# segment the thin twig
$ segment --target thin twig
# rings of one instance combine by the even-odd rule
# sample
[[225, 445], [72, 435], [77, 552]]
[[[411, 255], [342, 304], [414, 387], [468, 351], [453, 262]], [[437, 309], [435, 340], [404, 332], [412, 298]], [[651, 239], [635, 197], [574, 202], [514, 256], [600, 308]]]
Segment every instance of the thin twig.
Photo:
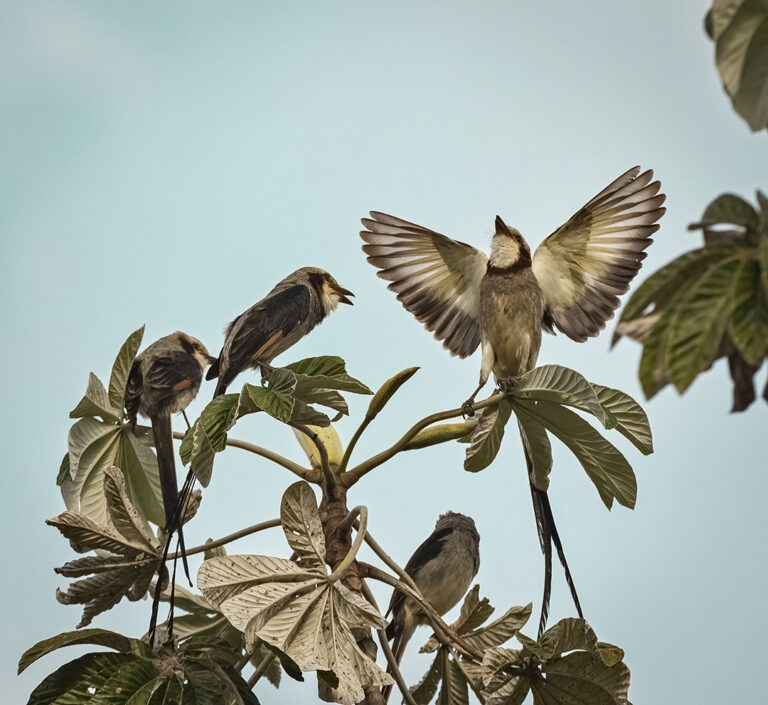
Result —
[[[432, 414], [422, 419], [415, 424], [393, 445], [361, 463], [342, 475], [342, 481], [345, 486], [349, 487], [356, 483], [359, 479], [372, 470], [385, 462], [402, 450], [415, 435], [432, 424], [460, 416], [464, 413], [464, 409], [458, 408]], [[506, 392], [498, 392], [474, 405], [474, 410], [479, 410], [496, 403], [506, 396]]]
[[377, 556], [407, 584], [414, 590], [418, 592], [418, 588], [409, 574], [392, 559], [374, 539], [370, 533], [366, 531], [365, 541]]
[[345, 518], [337, 525], [336, 530], [339, 534], [345, 533], [348, 530], [353, 526], [357, 529], [359, 524], [357, 520], [361, 510], [361, 506], [357, 506], [350, 510]]
[[[417, 705], [417, 704], [408, 688], [400, 671], [399, 666], [390, 647], [389, 642], [387, 638], [385, 629], [377, 629], [376, 632], [384, 655], [392, 675], [402, 694], [404, 699], [408, 705]], [[379, 608], [369, 587], [365, 581], [362, 581], [362, 594], [375, 609], [380, 612]]]
[[251, 659], [252, 655], [246, 652], [240, 660], [235, 664], [234, 668], [239, 672], [248, 664]]
[[[225, 440], [227, 446], [238, 448], [245, 450], [265, 458], [287, 469], [302, 479], [310, 481], [313, 474], [311, 470], [303, 467], [296, 463], [270, 450], [254, 444], [234, 438], [229, 437]], [[186, 434], [174, 430], [173, 435], [175, 439], [182, 440]]]
[[247, 681], [248, 686], [252, 689], [264, 674], [276, 657], [274, 652], [267, 655]]
[[374, 418], [366, 415], [363, 421], [355, 431], [345, 451], [339, 466], [339, 472], [341, 473], [345, 472], [353, 450], [362, 434]]
[[355, 508], [351, 511], [359, 513], [359, 527], [354, 541], [348, 553], [342, 561], [328, 578], [329, 583], [335, 582], [341, 578], [354, 560], [364, 540], [366, 533], [368, 514], [367, 506], [360, 506]]
[[317, 433], [311, 430], [306, 426], [302, 424], [289, 424], [295, 429], [305, 434], [313, 443], [319, 452], [321, 463], [321, 468], [326, 486], [329, 491], [336, 487], [337, 483], [337, 476], [331, 471], [327, 450], [324, 444], [320, 439]]
[[472, 658], [481, 661], [483, 657], [483, 653], [470, 645], [449, 625], [443, 620], [430, 603], [426, 601], [419, 591], [414, 591], [410, 586], [372, 565], [360, 562], [360, 566], [363, 570], [364, 575], [388, 584], [403, 592], [416, 602], [426, 614], [433, 626], [436, 636], [441, 640], [451, 642]]
[[[218, 547], [263, 530], [276, 527], [281, 525], [281, 519], [274, 519], [256, 524], [218, 539], [187, 550], [185, 555], [194, 555]], [[157, 555], [148, 558], [135, 561], [108, 565], [110, 569], [114, 568], [138, 566], [158, 560]], [[181, 557], [181, 553], [174, 553], [166, 555], [165, 560], [172, 560]]]

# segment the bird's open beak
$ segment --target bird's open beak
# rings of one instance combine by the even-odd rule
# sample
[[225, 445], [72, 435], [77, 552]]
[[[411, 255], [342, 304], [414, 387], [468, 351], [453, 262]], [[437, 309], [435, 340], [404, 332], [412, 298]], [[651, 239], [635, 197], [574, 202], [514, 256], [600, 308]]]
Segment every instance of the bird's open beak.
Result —
[[339, 298], [339, 302], [351, 305], [354, 303], [347, 297], [354, 297], [354, 294], [350, 291], [338, 285], [334, 285], [334, 291], [338, 294]]

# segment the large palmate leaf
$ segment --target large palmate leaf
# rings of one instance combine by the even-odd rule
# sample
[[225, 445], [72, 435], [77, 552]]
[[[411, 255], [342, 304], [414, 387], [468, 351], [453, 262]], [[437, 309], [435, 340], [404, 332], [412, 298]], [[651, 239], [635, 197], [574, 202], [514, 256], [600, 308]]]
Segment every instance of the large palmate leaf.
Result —
[[574, 370], [557, 365], [543, 365], [533, 369], [521, 377], [515, 384], [512, 390], [512, 396], [516, 398], [551, 402], [562, 405], [570, 406], [593, 415], [606, 425], [605, 413], [592, 386], [584, 377]]
[[576, 414], [563, 406], [543, 401], [535, 402], [514, 400], [515, 408], [521, 410], [543, 426], [569, 448], [579, 461], [596, 487], [605, 505], [610, 509], [614, 499], [625, 506], [633, 509], [636, 499], [637, 485], [633, 470], [623, 455], [588, 423]]
[[[456, 656], [450, 649], [440, 643], [433, 634], [422, 648], [422, 652], [438, 651], [431, 665], [418, 684], [411, 688], [411, 693], [418, 705], [427, 705], [439, 691], [437, 702], [441, 705], [462, 705], [468, 702], [469, 687], [477, 693], [482, 687], [479, 667]], [[531, 603], [524, 607], [513, 607], [498, 619], [488, 625], [480, 627], [494, 611], [487, 598], [479, 599], [479, 586], [475, 585], [467, 594], [462, 605], [460, 616], [451, 626], [470, 645], [482, 651], [492, 649], [509, 640], [527, 623], [531, 613]]]
[[114, 466], [105, 470], [103, 476], [103, 492], [110, 522], [100, 525], [84, 515], [67, 511], [46, 522], [58, 529], [64, 537], [75, 543], [84, 551], [90, 550], [101, 551], [99, 555], [87, 556], [73, 560], [56, 569], [57, 573], [70, 578], [83, 578], [74, 582], [64, 591], [57, 590], [57, 599], [64, 604], [83, 604], [84, 610], [78, 628], [88, 625], [95, 616], [111, 608], [124, 597], [134, 601], [144, 597], [160, 562], [160, 544], [130, 500], [123, 474]]
[[[680, 256], [652, 275], [635, 291], [622, 312], [613, 342], [624, 334], [644, 345], [638, 374], [646, 397], [650, 398], [671, 382], [682, 394], [699, 374], [709, 369], [717, 359], [727, 357], [734, 388], [733, 411], [739, 411], [748, 407], [756, 397], [753, 378], [768, 353], [768, 199], [758, 191], [759, 210], [735, 194], [723, 194], [710, 203], [699, 222], [689, 227], [703, 230], [705, 246]], [[642, 439], [635, 437], [633, 441], [641, 450]], [[768, 399], [768, 386], [764, 395]]]
[[307, 483], [299, 482], [288, 488], [282, 500], [281, 517], [289, 544], [299, 557], [299, 562], [266, 556], [222, 556], [204, 561], [198, 576], [198, 584], [206, 598], [224, 614], [236, 628], [244, 633], [247, 647], [251, 648], [261, 641], [278, 649], [292, 659], [304, 671], [330, 671], [339, 679], [332, 696], [339, 702], [350, 705], [363, 699], [365, 689], [390, 684], [393, 680], [361, 651], [353, 634], [352, 629], [384, 628], [386, 622], [373, 605], [338, 581], [331, 579], [324, 563], [325, 545], [314, 495]]
[[80, 703], [98, 705], [216, 705], [258, 705], [258, 700], [234, 667], [238, 656], [214, 642], [190, 639], [177, 648], [165, 647], [153, 653], [145, 642], [102, 630], [93, 630], [58, 635], [34, 646], [21, 658], [20, 671], [40, 656], [65, 645], [92, 644], [116, 649], [118, 653], [108, 652], [88, 653], [64, 665], [45, 678], [31, 694], [28, 705], [62, 705]]
[[545, 632], [537, 642], [518, 633], [517, 638], [524, 645], [522, 650], [495, 647], [485, 651], [481, 671], [484, 699], [487, 705], [520, 705], [528, 692], [532, 691], [535, 705], [576, 705], [576, 703], [594, 705], [628, 705], [629, 670], [622, 661], [624, 652], [618, 647], [599, 641], [585, 620], [570, 618], [562, 620]]
[[763, 0], [715, 0], [705, 20], [706, 31], [715, 44], [715, 60], [724, 89], [731, 99], [734, 109], [748, 124], [754, 132], [768, 127], [768, 7]]

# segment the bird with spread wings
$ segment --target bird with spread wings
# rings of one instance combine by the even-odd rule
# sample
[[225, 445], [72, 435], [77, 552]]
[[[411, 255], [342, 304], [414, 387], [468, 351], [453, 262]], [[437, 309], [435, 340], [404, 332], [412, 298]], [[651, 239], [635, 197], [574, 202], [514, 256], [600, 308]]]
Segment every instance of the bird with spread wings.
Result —
[[[489, 256], [473, 247], [416, 224], [375, 211], [361, 221], [366, 228], [360, 233], [367, 258], [403, 304], [453, 354], [466, 359], [480, 346], [482, 351], [479, 386], [462, 407], [471, 416], [474, 398], [493, 373], [501, 387], [536, 366], [543, 331], [554, 333], [556, 328], [578, 343], [597, 335], [611, 317], [639, 269], [663, 214], [665, 197], [651, 171], [633, 167], [609, 184], [539, 245], [533, 256], [523, 235], [497, 217]], [[547, 567], [542, 618], [546, 619], [552, 543], [556, 547], [580, 615], [581, 609], [552, 516], [547, 494], [531, 485], [535, 514]]]

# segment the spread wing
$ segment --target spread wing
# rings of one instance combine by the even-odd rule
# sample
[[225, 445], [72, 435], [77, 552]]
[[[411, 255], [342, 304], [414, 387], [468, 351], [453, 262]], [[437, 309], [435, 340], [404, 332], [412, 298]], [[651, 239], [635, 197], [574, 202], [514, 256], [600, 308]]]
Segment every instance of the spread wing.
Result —
[[656, 223], [666, 211], [662, 206], [666, 196], [658, 193], [661, 182], [652, 180], [654, 173], [650, 170], [640, 173], [640, 167], [635, 167], [622, 175], [592, 199], [563, 225], [541, 243], [535, 253], [532, 264], [534, 273], [542, 289], [546, 306], [545, 325], [550, 321], [572, 339], [580, 342], [598, 334], [619, 304], [618, 296], [626, 292], [646, 255], [644, 251], [653, 241], [649, 238], [660, 227]]
[[371, 212], [371, 218], [361, 219], [366, 229], [359, 234], [366, 243], [363, 248], [369, 262], [379, 269], [378, 276], [390, 281], [388, 288], [395, 292], [404, 307], [423, 323], [450, 352], [463, 358], [472, 354], [480, 342], [480, 282], [486, 270], [487, 257], [472, 246], [453, 240], [435, 232], [404, 220], [378, 212]]
[[[418, 584], [417, 576], [419, 571], [430, 561], [438, 556], [449, 535], [453, 532], [453, 528], [446, 528], [434, 532], [418, 547], [407, 563], [404, 569], [407, 574]], [[393, 593], [387, 613], [396, 612], [405, 599], [405, 594], [396, 588]]]

